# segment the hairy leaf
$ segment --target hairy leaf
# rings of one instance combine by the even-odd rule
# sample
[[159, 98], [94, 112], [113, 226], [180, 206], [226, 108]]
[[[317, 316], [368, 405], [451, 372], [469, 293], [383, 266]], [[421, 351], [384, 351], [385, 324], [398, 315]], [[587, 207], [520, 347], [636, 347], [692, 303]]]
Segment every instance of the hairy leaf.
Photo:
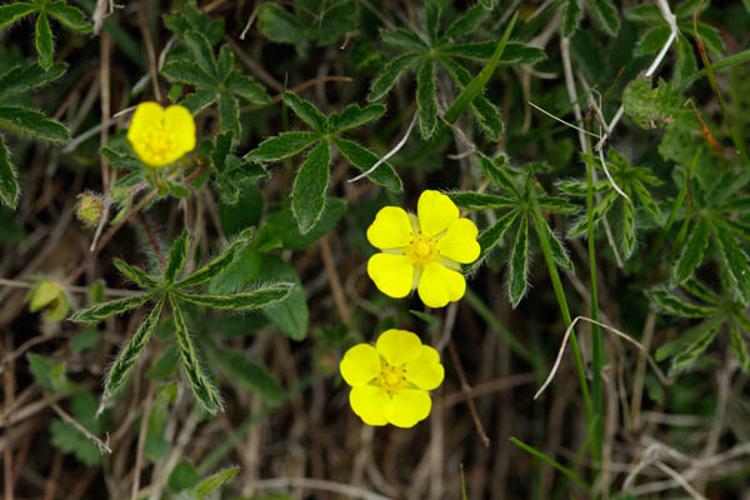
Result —
[[520, 302], [526, 294], [528, 287], [528, 274], [529, 270], [528, 253], [528, 220], [524, 217], [520, 221], [511, 253], [508, 269], [508, 292], [512, 307], [515, 308]]
[[183, 292], [179, 292], [179, 297], [188, 302], [205, 307], [223, 310], [241, 311], [258, 310], [285, 299], [292, 288], [292, 284], [288, 283], [276, 283], [257, 287], [255, 290], [224, 295], [215, 295], [193, 294]]
[[[341, 138], [333, 138], [334, 145], [341, 154], [356, 168], [362, 172], [368, 171], [380, 159], [375, 154], [353, 141]], [[397, 193], [403, 191], [403, 185], [401, 179], [389, 162], [382, 162], [374, 171], [367, 176], [370, 181], [385, 188], [390, 191]]]
[[27, 135], [35, 138], [59, 143], [66, 142], [70, 139], [69, 133], [66, 127], [60, 123], [47, 117], [41, 113], [27, 108], [16, 106], [0, 106], [0, 129], [4, 129], [14, 133]]
[[153, 293], [144, 293], [97, 304], [76, 312], [70, 318], [70, 320], [79, 323], [97, 323], [111, 316], [118, 315], [140, 306], [152, 299], [154, 295]]
[[300, 131], [288, 131], [267, 139], [260, 143], [257, 147], [242, 158], [248, 161], [276, 161], [296, 155], [320, 139], [320, 135], [314, 132]]
[[708, 246], [710, 231], [710, 227], [708, 221], [703, 217], [701, 217], [692, 231], [672, 272], [672, 284], [676, 286], [688, 279], [703, 260], [705, 250]]
[[292, 188], [292, 210], [301, 233], [304, 234], [310, 231], [318, 221], [325, 207], [326, 195], [330, 178], [330, 147], [327, 141], [323, 141], [310, 152], [298, 172]]

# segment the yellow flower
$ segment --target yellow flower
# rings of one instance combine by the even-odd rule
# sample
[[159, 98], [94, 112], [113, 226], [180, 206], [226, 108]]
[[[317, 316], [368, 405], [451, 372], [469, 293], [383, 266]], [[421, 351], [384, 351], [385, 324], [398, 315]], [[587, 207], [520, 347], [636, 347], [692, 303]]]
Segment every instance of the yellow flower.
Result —
[[391, 297], [403, 298], [416, 288], [423, 303], [430, 307], [442, 307], [463, 297], [466, 287], [465, 277], [459, 272], [460, 265], [474, 262], [480, 254], [480, 247], [476, 240], [478, 231], [474, 223], [466, 218], [460, 218], [458, 209], [449, 197], [437, 191], [425, 190], [418, 200], [418, 216], [408, 213], [399, 207], [387, 206], [381, 209], [367, 232], [368, 241], [382, 251], [369, 259], [367, 273], [382, 292]]
[[160, 168], [174, 162], [195, 148], [196, 140], [196, 129], [193, 117], [187, 108], [179, 105], [172, 105], [165, 109], [159, 104], [155, 102], [142, 102], [137, 107], [128, 131], [127, 137], [139, 158], [148, 166]]
[[371, 344], [358, 344], [347, 351], [339, 366], [343, 378], [352, 388], [349, 399], [353, 411], [368, 425], [381, 426], [389, 423], [399, 427], [407, 428], [412, 427], [429, 415], [432, 404], [428, 391], [435, 389], [443, 382], [444, 370], [438, 353], [434, 348], [422, 344], [418, 336], [411, 332], [403, 330], [391, 329], [381, 333], [374, 348]]

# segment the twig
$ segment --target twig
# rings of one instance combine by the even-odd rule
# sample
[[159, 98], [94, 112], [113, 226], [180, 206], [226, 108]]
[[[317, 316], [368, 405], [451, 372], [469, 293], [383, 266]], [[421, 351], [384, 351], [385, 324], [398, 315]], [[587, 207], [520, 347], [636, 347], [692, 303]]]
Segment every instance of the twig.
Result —
[[533, 399], [537, 399], [552, 381], [559, 367], [567, 345], [567, 342], [574, 328], [578, 321], [585, 321], [598, 326], [626, 340], [640, 350], [645, 355], [647, 360], [663, 385], [671, 386], [671, 381], [664, 375], [656, 363], [646, 351], [642, 344], [628, 335], [604, 323], [582, 316], [576, 316], [566, 331], [555, 362], [551, 371], [544, 383], [535, 394]]
[[[553, 114], [547, 111], [533, 102], [531, 101], [526, 101], [529, 105], [541, 112], [547, 116], [579, 132], [593, 137], [597, 139], [601, 139], [601, 136], [588, 131]], [[575, 106], [577, 107], [577, 103]], [[580, 107], [579, 110], [580, 113]]]
[[450, 341], [452, 336], [452, 332], [455, 324], [458, 308], [458, 302], [453, 302], [448, 307], [445, 316], [443, 331], [440, 339], [435, 348], [438, 352], [442, 353], [445, 348]]
[[366, 171], [347, 181], [349, 183], [353, 183], [366, 177], [373, 173], [378, 167], [386, 162], [390, 158], [396, 154], [406, 143], [418, 118], [418, 111], [415, 111], [414, 115], [404, 135], [396, 145], [387, 153], [382, 157], [371, 167]]
[[291, 489], [310, 489], [335, 493], [341, 496], [359, 498], [365, 500], [388, 500], [388, 497], [383, 496], [360, 487], [326, 480], [307, 478], [276, 478], [256, 481], [253, 486], [258, 490]]
[[244, 40], [256, 17], [257, 17], [258, 9], [259, 5], [256, 5], [248, 19], [239, 37], [240, 40]]
[[482, 443], [485, 447], [489, 447], [490, 441], [479, 418], [472, 396], [472, 388], [468, 382], [454, 342], [452, 340], [448, 345], [448, 349], [456, 372], [459, 378], [464, 395], [477, 432]]
[[51, 407], [57, 414], [64, 421], [76, 429], [80, 433], [95, 444], [96, 444], [100, 452], [110, 454], [113, 453], [109, 446], [109, 437], [107, 434], [107, 442], [103, 441], [94, 435], [67, 413], [56, 403], [51, 403]]
[[330, 283], [336, 308], [341, 320], [347, 327], [351, 328], [351, 314], [347, 303], [346, 298], [331, 250], [327, 235], [320, 239], [321, 254], [327, 276]]
[[655, 466], [664, 472], [671, 477], [688, 493], [696, 500], [708, 500], [704, 496], [694, 489], [684, 477], [676, 471], [667, 465], [660, 461], [655, 463]]
[[166, 268], [166, 261], [158, 241], [155, 236], [142, 213], [138, 212], [136, 216], [138, 221], [142, 226], [154, 253], [162, 268]]

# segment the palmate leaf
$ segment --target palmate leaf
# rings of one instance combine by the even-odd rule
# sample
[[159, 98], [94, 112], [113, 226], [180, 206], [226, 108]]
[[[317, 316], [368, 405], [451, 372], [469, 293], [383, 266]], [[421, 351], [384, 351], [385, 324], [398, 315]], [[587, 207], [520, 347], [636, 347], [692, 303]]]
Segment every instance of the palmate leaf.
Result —
[[574, 269], [574, 266], [565, 247], [546, 221], [543, 221], [542, 231], [538, 233], [545, 235], [549, 243], [553, 258], [557, 265], [566, 271], [571, 273]]
[[323, 141], [310, 152], [298, 172], [293, 184], [291, 204], [293, 213], [302, 234], [309, 232], [315, 225], [319, 219], [325, 207], [326, 195], [330, 178], [330, 147], [327, 141]]
[[221, 94], [218, 99], [219, 119], [220, 125], [222, 129], [231, 132], [233, 141], [233, 143], [238, 143], [240, 139], [240, 129], [241, 131], [239, 104], [237, 99], [234, 96], [226, 94]]
[[107, 399], [117, 394], [128, 381], [131, 371], [142, 355], [154, 330], [155, 330], [162, 312], [165, 301], [164, 296], [157, 301], [155, 306], [138, 327], [133, 335], [121, 350], [116, 359], [109, 369], [105, 378], [103, 399]]
[[0, 30], [16, 22], [26, 16], [36, 11], [37, 9], [36, 5], [30, 2], [17, 2], [0, 6]]
[[688, 302], [662, 288], [656, 288], [646, 292], [647, 297], [655, 303], [659, 308], [668, 313], [677, 316], [687, 318], [705, 318], [717, 313], [718, 309], [712, 306], [703, 306]]
[[197, 500], [203, 500], [220, 488], [226, 483], [233, 479], [239, 471], [239, 467], [233, 466], [218, 471], [200, 482], [188, 492], [188, 496]]
[[487, 255], [499, 245], [507, 232], [519, 215], [518, 210], [513, 210], [504, 214], [491, 226], [483, 231], [478, 235], [477, 240], [481, 249], [480, 257], [476, 264], [472, 265], [472, 269], [478, 267]]
[[111, 316], [118, 315], [140, 306], [146, 303], [154, 297], [154, 293], [144, 293], [93, 305], [85, 309], [78, 311], [71, 316], [69, 320], [79, 323], [97, 323]]
[[190, 239], [188, 231], [184, 230], [178, 238], [173, 243], [170, 249], [166, 265], [164, 269], [164, 278], [165, 282], [170, 283], [174, 282], [174, 281], [184, 266], [186, 260], [189, 247]]
[[437, 100], [435, 84], [435, 64], [431, 59], [427, 59], [421, 65], [417, 74], [417, 84], [416, 97], [419, 114], [419, 120], [420, 132], [423, 138], [427, 140], [431, 138], [435, 131], [437, 124]]
[[252, 237], [253, 233], [252, 229], [246, 229], [238, 234], [236, 238], [229, 243], [217, 256], [195, 271], [188, 277], [176, 283], [177, 287], [182, 290], [191, 288], [205, 283], [221, 273], [232, 264], [237, 252], [248, 243]]
[[169, 61], [160, 71], [162, 75], [171, 81], [177, 82], [198, 87], [206, 87], [211, 88], [216, 85], [217, 81], [215, 76], [208, 73], [196, 63], [192, 61], [183, 60]]
[[270, 103], [270, 98], [266, 90], [259, 82], [252, 78], [237, 72], [232, 72], [227, 77], [224, 84], [228, 91], [252, 103], [261, 104]]
[[186, 325], [183, 313], [177, 301], [171, 294], [169, 298], [175, 330], [175, 335], [180, 355], [183, 372], [189, 381], [193, 394], [203, 409], [212, 414], [224, 409], [219, 394], [208, 373], [204, 371], [203, 365]]
[[443, 40], [449, 39], [455, 37], [465, 36], [471, 34], [478, 29], [482, 22], [486, 19], [490, 12], [486, 7], [480, 4], [476, 4], [465, 11], [451, 23], [449, 27], [445, 31], [442, 37]]
[[670, 377], [679, 373], [690, 367], [707, 348], [713, 341], [722, 325], [722, 321], [709, 321], [707, 328], [692, 342], [682, 351], [673, 357], [669, 372]]
[[[532, 65], [548, 58], [544, 50], [521, 42], [508, 42], [499, 63], [505, 65]], [[495, 42], [490, 41], [488, 42], [471, 42], [454, 44], [440, 49], [440, 53], [453, 57], [479, 61], [485, 61], [491, 57], [495, 50], [496, 46]]]
[[655, 353], [655, 360], [659, 362], [674, 356], [680, 353], [688, 350], [689, 346], [695, 343], [709, 332], [714, 331], [720, 327], [722, 323], [722, 318], [710, 317], [688, 330], [683, 332], [674, 340], [660, 346]]
[[79, 9], [66, 3], [67, 2], [60, 0], [51, 2], [46, 5], [45, 11], [57, 21], [66, 27], [72, 30], [85, 33], [92, 31], [93, 26], [89, 23], [86, 15]]
[[194, 294], [183, 292], [178, 292], [179, 297], [187, 302], [201, 306], [222, 310], [243, 311], [257, 310], [281, 301], [285, 299], [293, 286], [294, 284], [283, 282], [260, 286], [251, 291], [222, 295]]
[[157, 280], [149, 275], [144, 270], [137, 266], [132, 265], [116, 257], [113, 262], [113, 263], [120, 273], [124, 275], [128, 279], [142, 288], [146, 289], [154, 287], [158, 284]]
[[10, 162], [9, 153], [2, 136], [0, 134], [0, 201], [4, 204], [14, 209], [17, 205], [20, 192], [15, 170], [13, 166]]
[[60, 143], [69, 141], [70, 137], [67, 128], [59, 122], [48, 118], [41, 113], [30, 109], [18, 106], [0, 106], [0, 128], [8, 131], [14, 133], [26, 135], [38, 139]]
[[183, 36], [182, 40], [193, 56], [195, 62], [206, 74], [216, 76], [218, 75], [218, 65], [213, 53], [212, 45], [203, 33], [195, 31], [188, 31]]
[[267, 139], [260, 143], [258, 147], [246, 154], [243, 159], [247, 161], [259, 161], [263, 162], [278, 161], [295, 155], [303, 151], [320, 139], [320, 134], [314, 132], [300, 131], [288, 131]]
[[617, 243], [621, 254], [624, 259], [628, 259], [633, 254], [636, 243], [636, 229], [635, 208], [633, 202], [627, 199], [621, 198], [619, 201], [619, 214]]
[[[372, 167], [380, 158], [367, 149], [355, 142], [344, 138], [334, 137], [333, 142], [337, 150], [356, 168], [362, 172], [369, 171]], [[383, 162], [371, 173], [366, 177], [372, 182], [392, 192], [397, 193], [403, 191], [403, 185], [401, 179], [393, 167], [387, 162]]]
[[327, 128], [327, 124], [328, 120], [324, 114], [311, 102], [298, 96], [298, 95], [292, 92], [285, 92], [283, 96], [284, 104], [290, 108], [300, 119], [313, 129], [319, 132], [325, 132]]
[[265, 37], [274, 42], [281, 43], [286, 43], [295, 45], [298, 53], [304, 52], [308, 44], [307, 38], [298, 21], [291, 13], [281, 6], [277, 4], [269, 2], [265, 2], [258, 5], [258, 27], [260, 31]]
[[706, 218], [700, 217], [685, 245], [681, 254], [672, 271], [672, 285], [675, 286], [680, 284], [689, 278], [695, 270], [703, 261], [705, 251], [708, 246], [710, 233], [710, 226]]
[[381, 104], [371, 104], [362, 108], [355, 104], [351, 104], [341, 111], [333, 113], [329, 118], [329, 129], [333, 132], [340, 133], [360, 126], [378, 119], [384, 115], [386, 111], [386, 107]]
[[515, 308], [520, 302], [526, 294], [528, 287], [528, 273], [529, 269], [528, 244], [528, 218], [522, 217], [519, 224], [511, 253], [508, 269], [508, 292], [512, 307]]
[[480, 152], [476, 155], [482, 173], [496, 186], [501, 189], [518, 197], [520, 196], [520, 192], [517, 187], [507, 167], [507, 157], [501, 155], [493, 159], [491, 159]]

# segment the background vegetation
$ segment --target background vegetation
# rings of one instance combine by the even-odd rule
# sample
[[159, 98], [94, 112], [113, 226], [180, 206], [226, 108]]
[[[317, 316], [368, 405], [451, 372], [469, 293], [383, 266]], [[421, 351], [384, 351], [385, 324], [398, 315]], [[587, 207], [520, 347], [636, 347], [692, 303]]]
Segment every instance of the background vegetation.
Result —
[[[0, 415], [4, 498], [167, 498], [215, 496], [253, 498], [743, 498], [750, 494], [750, 317], [750, 190], [750, 2], [565, 0], [539, 2], [411, 0], [178, 1], [5, 0], [0, 7], [0, 313], [3, 406]], [[442, 310], [425, 310], [417, 298], [395, 301], [376, 290], [364, 271], [371, 249], [364, 235], [378, 208], [390, 204], [412, 209], [420, 192], [441, 188], [479, 225], [482, 259], [464, 270], [471, 277], [465, 299]], [[337, 366], [343, 351], [394, 326], [411, 330], [440, 350], [447, 373], [428, 420], [412, 429], [367, 427], [351, 412]], [[199, 146], [193, 154], [156, 176], [138, 161], [124, 138], [133, 106], [142, 101], [181, 102], [197, 116]], [[549, 386], [534, 397], [559, 360]]]

